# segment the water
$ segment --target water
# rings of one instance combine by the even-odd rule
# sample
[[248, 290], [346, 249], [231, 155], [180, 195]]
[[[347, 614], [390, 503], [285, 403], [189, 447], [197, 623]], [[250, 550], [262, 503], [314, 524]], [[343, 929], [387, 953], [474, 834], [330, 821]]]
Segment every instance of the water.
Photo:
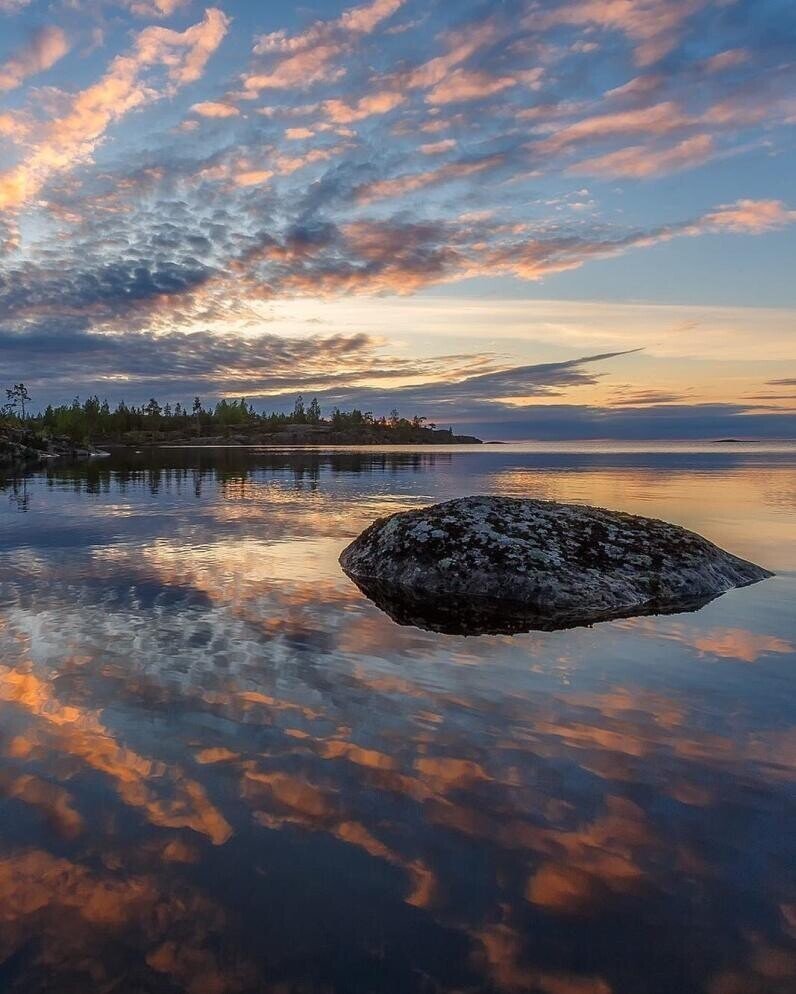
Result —
[[[786, 994], [796, 989], [796, 886], [794, 874], [796, 462], [794, 446], [508, 447], [474, 450], [291, 452], [176, 450], [118, 455], [84, 467], [53, 469], [4, 485], [0, 507], [0, 991], [14, 993], [342, 994], [524, 991], [543, 994]], [[561, 632], [462, 639], [397, 626], [362, 596], [337, 567], [337, 554], [373, 517], [438, 499], [480, 492], [584, 501], [678, 521], [778, 574], [774, 579], [724, 596], [696, 613], [621, 621]]]

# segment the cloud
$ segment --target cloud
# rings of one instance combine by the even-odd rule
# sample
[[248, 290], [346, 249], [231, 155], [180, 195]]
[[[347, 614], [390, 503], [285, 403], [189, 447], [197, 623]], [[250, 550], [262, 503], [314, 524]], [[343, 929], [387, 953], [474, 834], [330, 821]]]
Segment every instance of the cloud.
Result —
[[404, 95], [394, 91], [384, 91], [365, 96], [356, 102], [353, 106], [337, 99], [324, 101], [322, 106], [324, 111], [330, 120], [338, 124], [347, 124], [361, 121], [373, 115], [385, 114], [399, 106], [405, 101]]
[[733, 404], [700, 404], [690, 403], [614, 408], [594, 405], [554, 404], [545, 403], [511, 410], [485, 405], [461, 409], [456, 419], [459, 429], [508, 440], [515, 439], [561, 440], [570, 439], [625, 439], [629, 440], [739, 438], [757, 439], [762, 438], [791, 439], [796, 431], [796, 414], [771, 412], [751, 405]]
[[381, 180], [362, 185], [356, 192], [356, 198], [361, 203], [369, 203], [373, 201], [397, 197], [429, 187], [472, 176], [504, 164], [503, 155], [496, 154], [468, 161], [464, 160], [447, 164], [434, 169], [416, 173], [412, 173], [390, 179]]
[[[210, 56], [222, 41], [228, 26], [228, 18], [219, 9], [209, 8], [203, 20], [182, 32], [156, 27], [145, 28], [137, 37], [130, 53], [115, 57], [105, 75], [96, 83], [72, 96], [65, 114], [46, 123], [42, 138], [29, 149], [25, 159], [18, 165], [0, 174], [0, 208], [16, 208], [35, 197], [52, 174], [69, 170], [78, 163], [89, 159], [109, 126], [130, 112], [150, 102], [173, 94], [181, 87], [199, 79]], [[156, 89], [146, 73], [157, 68], [165, 70], [166, 84]]]
[[6, 92], [17, 88], [28, 78], [51, 68], [68, 53], [70, 46], [64, 30], [56, 26], [48, 25], [34, 32], [26, 44], [0, 66], [0, 92]]
[[446, 32], [443, 37], [444, 54], [435, 57], [417, 66], [386, 77], [399, 89], [429, 89], [442, 83], [451, 71], [472, 57], [475, 53], [504, 36], [507, 29], [501, 29], [495, 19], [489, 18]]
[[453, 149], [458, 145], [456, 139], [444, 139], [439, 141], [431, 143], [426, 143], [419, 146], [419, 150], [424, 154], [431, 155], [435, 155], [444, 153]]
[[124, 5], [128, 7], [132, 13], [140, 17], [165, 17], [170, 16], [182, 7], [187, 5], [191, 0], [124, 0]]
[[[291, 403], [297, 392], [310, 390], [332, 403], [351, 395], [366, 397], [380, 381], [391, 384], [383, 394], [389, 398], [395, 381], [422, 381], [426, 386], [408, 389], [401, 395], [411, 405], [414, 390], [439, 390], [439, 398], [480, 394], [498, 384], [522, 383], [524, 390], [535, 381], [541, 394], [553, 390], [556, 384], [587, 382], [586, 376], [548, 366], [514, 370], [503, 368], [493, 383], [484, 378], [479, 386], [477, 373], [499, 365], [490, 357], [477, 354], [412, 358], [389, 355], [380, 339], [364, 334], [313, 335], [298, 339], [263, 332], [243, 338], [233, 334], [189, 333], [98, 333], [54, 323], [42, 323], [22, 334], [0, 328], [0, 360], [9, 377], [21, 377], [38, 396], [56, 399], [95, 389], [107, 397], [135, 402], [146, 399], [154, 393], [175, 399], [197, 393], [216, 396], [232, 393], [260, 399], [268, 407]], [[460, 386], [449, 385], [455, 379]]]
[[725, 205], [707, 214], [703, 220], [704, 225], [710, 228], [757, 234], [783, 227], [796, 221], [796, 210], [789, 209], [781, 200], [762, 200], [742, 199], [733, 204]]
[[697, 135], [665, 148], [652, 148], [645, 146], [632, 146], [599, 156], [583, 160], [569, 167], [568, 171], [573, 174], [611, 177], [644, 178], [702, 165], [712, 157], [715, 148], [713, 139], [708, 135]]
[[[289, 338], [265, 332], [251, 337], [204, 333], [102, 333], [44, 323], [21, 334], [0, 328], [0, 361], [10, 377], [22, 377], [40, 396], [57, 397], [63, 393], [96, 388], [114, 398], [145, 399], [155, 391], [175, 398], [200, 391], [206, 394], [239, 393], [274, 405], [306, 388], [319, 395], [327, 405], [354, 403], [385, 411], [396, 404], [403, 410], [433, 407], [439, 414], [508, 397], [555, 397], [568, 388], [596, 383], [599, 376], [588, 367], [627, 354], [623, 352], [591, 355], [558, 362], [512, 366], [501, 365], [489, 356], [471, 355], [408, 359], [385, 354], [381, 341], [365, 334]], [[382, 390], [375, 386], [381, 380], [389, 384]]]
[[336, 19], [315, 22], [303, 32], [291, 35], [282, 30], [262, 36], [254, 45], [254, 55], [268, 59], [266, 68], [249, 73], [242, 78], [244, 90], [254, 95], [265, 89], [306, 89], [317, 82], [337, 79], [345, 73], [345, 68], [334, 63], [348, 53], [360, 38], [368, 35], [404, 5], [405, 0], [373, 0], [367, 5], [350, 8]]
[[742, 200], [730, 205], [726, 205], [690, 221], [666, 225], [644, 231], [636, 231], [617, 238], [591, 238], [573, 235], [562, 235], [516, 242], [490, 250], [480, 264], [483, 271], [504, 271], [529, 280], [538, 280], [547, 275], [575, 269], [592, 260], [615, 257], [632, 249], [649, 247], [680, 237], [693, 237], [713, 232], [728, 231], [739, 233], [760, 234], [796, 221], [796, 211], [790, 210], [780, 201]]
[[712, 74], [719, 73], [746, 63], [750, 60], [750, 54], [746, 49], [740, 48], [736, 48], [718, 53], [706, 60], [704, 64], [705, 70], [708, 74]]
[[[591, 355], [557, 362], [521, 365], [472, 375], [440, 378], [418, 385], [391, 389], [389, 393], [368, 395], [359, 390], [356, 395], [360, 401], [382, 406], [391, 396], [403, 410], [420, 405], [435, 405], [438, 416], [442, 416], [447, 408], [452, 407], [459, 410], [472, 403], [501, 406], [511, 409], [511, 404], [505, 403], [505, 399], [513, 397], [526, 399], [556, 396], [564, 390], [577, 386], [594, 385], [600, 374], [583, 368], [628, 354], [624, 351]], [[345, 393], [338, 392], [334, 395], [344, 402], [350, 399]]]
[[594, 115], [570, 124], [555, 128], [550, 137], [536, 143], [531, 148], [538, 153], [549, 153], [558, 152], [572, 145], [631, 134], [665, 135], [682, 128], [692, 122], [676, 102], [666, 101], [648, 107]]
[[239, 116], [240, 112], [237, 108], [229, 104], [221, 102], [206, 101], [194, 104], [191, 108], [192, 112], [203, 117], [212, 118], [226, 118]]
[[9, 112], [7, 113], [0, 113], [0, 136], [20, 145], [30, 132], [30, 124], [20, 113]]
[[457, 69], [434, 86], [427, 95], [426, 99], [429, 104], [436, 105], [485, 99], [517, 85], [518, 80], [512, 76], [504, 76], [496, 77], [482, 71]]
[[678, 42], [686, 21], [695, 14], [709, 5], [712, 0], [567, 0], [548, 9], [532, 10], [523, 21], [525, 28], [547, 30], [557, 26], [590, 27], [621, 32], [627, 36], [634, 45], [634, 58], [637, 65], [646, 66], [656, 63], [671, 51]]
[[21, 243], [20, 234], [18, 226], [12, 218], [0, 218], [0, 257], [18, 249]]

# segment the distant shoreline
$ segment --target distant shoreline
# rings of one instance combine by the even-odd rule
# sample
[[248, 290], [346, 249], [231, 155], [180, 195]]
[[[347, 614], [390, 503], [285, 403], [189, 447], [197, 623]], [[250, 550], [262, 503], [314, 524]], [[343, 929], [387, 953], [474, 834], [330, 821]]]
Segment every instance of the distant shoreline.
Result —
[[192, 435], [181, 433], [136, 431], [126, 433], [122, 436], [97, 436], [96, 443], [100, 448], [115, 447], [198, 447], [221, 446], [230, 447], [288, 445], [349, 445], [364, 446], [397, 445], [403, 446], [424, 445], [440, 446], [469, 444], [478, 445], [485, 444], [482, 439], [469, 435], [457, 435], [447, 430], [422, 427], [402, 429], [395, 429], [370, 426], [359, 429], [336, 430], [328, 426], [290, 425], [273, 432], [265, 432], [260, 429], [247, 432], [238, 430], [216, 435]]

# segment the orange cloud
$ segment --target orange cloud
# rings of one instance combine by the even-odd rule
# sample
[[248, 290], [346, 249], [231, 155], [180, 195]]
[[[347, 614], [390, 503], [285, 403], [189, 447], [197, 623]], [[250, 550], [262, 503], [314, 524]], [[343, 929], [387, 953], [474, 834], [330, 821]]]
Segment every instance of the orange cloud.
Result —
[[[162, 771], [162, 779], [170, 781], [174, 789], [171, 797], [157, 796], [149, 783], [157, 764], [117, 742], [100, 720], [98, 712], [62, 704], [53, 693], [50, 685], [32, 673], [0, 666], [0, 700], [23, 709], [40, 720], [39, 730], [50, 739], [59, 753], [76, 757], [114, 782], [121, 799], [127, 805], [143, 810], [151, 823], [162, 827], [189, 828], [208, 837], [216, 846], [225, 843], [233, 833], [231, 827], [210, 801], [200, 783], [183, 777], [179, 771]], [[36, 784], [22, 783], [21, 794], [41, 802], [44, 796]], [[70, 816], [76, 827], [75, 814], [69, 816], [63, 798], [52, 795], [50, 800], [55, 803], [62, 817]]]
[[263, 184], [272, 178], [274, 174], [272, 170], [244, 170], [234, 175], [234, 181], [237, 186], [245, 187]]
[[0, 136], [11, 140], [17, 142], [21, 141], [29, 132], [29, 125], [17, 115], [12, 113], [0, 113]]
[[785, 640], [773, 636], [735, 628], [712, 629], [696, 636], [691, 643], [701, 654], [753, 663], [764, 654], [788, 654], [796, 652], [796, 646]]
[[67, 37], [61, 28], [54, 26], [45, 26], [34, 33], [30, 40], [19, 51], [0, 66], [0, 92], [6, 92], [19, 86], [29, 77], [49, 69], [68, 53], [70, 47]]
[[74, 807], [71, 795], [62, 787], [34, 776], [26, 774], [15, 778], [5, 785], [0, 779], [0, 792], [18, 799], [32, 807], [39, 809], [62, 836], [70, 838], [79, 834], [84, 828], [83, 819]]
[[536, 969], [525, 964], [524, 941], [518, 932], [502, 922], [486, 926], [474, 933], [473, 937], [479, 944], [485, 970], [496, 987], [502, 991], [535, 992], [542, 994], [612, 994], [612, 987], [602, 978], [568, 973], [555, 973]]

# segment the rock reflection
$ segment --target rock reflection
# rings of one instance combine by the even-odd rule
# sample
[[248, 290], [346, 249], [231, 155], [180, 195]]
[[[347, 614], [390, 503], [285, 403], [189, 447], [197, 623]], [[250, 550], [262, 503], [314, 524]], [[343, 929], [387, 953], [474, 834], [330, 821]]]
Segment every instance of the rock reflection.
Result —
[[640, 616], [677, 614], [697, 611], [720, 595], [698, 598], [689, 598], [664, 604], [651, 604], [644, 607], [626, 611], [593, 612], [542, 610], [507, 599], [500, 600], [484, 597], [466, 597], [458, 595], [447, 600], [417, 593], [407, 588], [381, 582], [377, 579], [349, 576], [352, 582], [381, 610], [397, 624], [448, 635], [476, 636], [481, 635], [511, 635], [535, 631], [552, 632], [596, 624], [600, 622]]
[[[112, 991], [116, 994], [342, 992], [512, 991], [541, 994], [787, 994], [796, 975], [790, 953], [796, 922], [792, 842], [783, 828], [793, 816], [796, 738], [792, 715], [792, 637], [766, 595], [750, 589], [747, 611], [725, 597], [688, 618], [642, 619], [571, 631], [466, 640], [393, 625], [336, 571], [338, 551], [380, 507], [416, 501], [406, 477], [422, 471], [424, 492], [451, 482], [435, 483], [439, 463], [340, 472], [321, 458], [312, 490], [281, 457], [273, 467], [248, 466], [245, 486], [205, 472], [199, 502], [192, 484], [161, 474], [154, 493], [144, 471], [125, 480], [103, 467], [99, 490], [34, 476], [26, 514], [11, 505], [0, 513], [0, 988], [11, 993]], [[382, 474], [398, 474], [385, 498]], [[792, 591], [784, 577], [771, 590]]]

